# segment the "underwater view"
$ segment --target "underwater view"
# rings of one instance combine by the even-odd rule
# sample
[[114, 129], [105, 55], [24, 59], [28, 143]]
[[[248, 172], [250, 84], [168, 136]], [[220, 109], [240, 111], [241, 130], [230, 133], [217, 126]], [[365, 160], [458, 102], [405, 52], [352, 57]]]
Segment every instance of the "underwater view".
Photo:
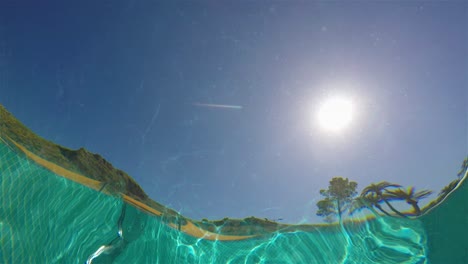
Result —
[[468, 56], [468, 3], [464, 1], [431, 2], [411, 1], [119, 1], [68, 2], [54, 1], [35, 2], [0, 2], [0, 263], [137, 263], [184, 264], [188, 263], [309, 264], [423, 263], [468, 264]]

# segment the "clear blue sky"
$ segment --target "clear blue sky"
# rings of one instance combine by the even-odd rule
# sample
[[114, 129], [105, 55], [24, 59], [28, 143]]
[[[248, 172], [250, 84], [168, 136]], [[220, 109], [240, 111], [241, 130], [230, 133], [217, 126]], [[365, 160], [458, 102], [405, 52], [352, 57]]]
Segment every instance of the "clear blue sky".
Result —
[[[466, 1], [430, 2], [391, 1], [378, 3], [367, 1], [340, 2], [244, 1], [239, 2], [145, 1], [97, 1], [17, 3], [3, 0], [0, 4], [0, 102], [36, 133], [59, 144], [75, 149], [81, 147], [102, 155], [115, 166], [129, 173], [153, 199], [196, 219], [257, 216], [273, 219], [282, 218], [284, 222], [321, 221], [315, 214], [319, 188], [326, 188], [332, 176], [344, 176], [358, 182], [360, 189], [371, 182], [385, 180], [437, 191], [455, 177], [462, 160], [468, 153], [467, 132], [468, 73], [468, 5]], [[314, 117], [318, 105], [329, 93], [342, 93], [353, 98], [356, 109], [355, 120], [344, 133], [333, 135], [327, 134], [317, 126]], [[198, 106], [194, 103], [238, 105], [241, 109]]]

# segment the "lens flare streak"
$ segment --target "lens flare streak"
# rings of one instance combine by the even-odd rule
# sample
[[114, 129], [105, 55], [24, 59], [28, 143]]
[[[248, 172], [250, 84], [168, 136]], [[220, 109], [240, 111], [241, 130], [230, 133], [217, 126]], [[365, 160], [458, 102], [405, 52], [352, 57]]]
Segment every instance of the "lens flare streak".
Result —
[[193, 103], [194, 106], [202, 107], [217, 108], [232, 109], [239, 110], [243, 109], [243, 107], [239, 105], [235, 105], [217, 104], [200, 103], [196, 102], [198, 103]]

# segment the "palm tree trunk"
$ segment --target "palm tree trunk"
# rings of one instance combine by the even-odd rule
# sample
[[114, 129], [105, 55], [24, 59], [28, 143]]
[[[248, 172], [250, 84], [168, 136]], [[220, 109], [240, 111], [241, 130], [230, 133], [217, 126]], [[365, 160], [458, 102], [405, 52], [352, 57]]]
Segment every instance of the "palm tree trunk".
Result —
[[337, 208], [339, 220], [340, 224], [341, 222], [341, 217], [342, 215], [340, 203], [339, 199], [337, 199]]
[[380, 205], [376, 204], [374, 206], [386, 215], [388, 216], [392, 216], [390, 214], [383, 209]]
[[370, 211], [376, 215], [381, 215], [373, 208], [372, 204], [371, 206], [367, 206], [367, 207]]
[[387, 200], [382, 198], [383, 200], [391, 210], [400, 216], [404, 218], [407, 218], [407, 216], [395, 209]]
[[416, 201], [411, 201], [410, 203], [412, 207], [413, 207], [416, 214], [416, 215], [420, 215], [421, 213], [420, 209]]

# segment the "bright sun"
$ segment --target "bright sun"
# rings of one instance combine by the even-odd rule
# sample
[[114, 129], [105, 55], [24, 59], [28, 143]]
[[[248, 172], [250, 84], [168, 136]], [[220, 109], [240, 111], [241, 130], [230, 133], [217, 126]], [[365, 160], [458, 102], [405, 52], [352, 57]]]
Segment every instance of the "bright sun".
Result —
[[350, 125], [353, 119], [353, 113], [354, 109], [352, 101], [350, 99], [343, 97], [330, 97], [321, 104], [317, 115], [320, 126], [325, 130], [332, 132], [339, 132], [343, 130]]

